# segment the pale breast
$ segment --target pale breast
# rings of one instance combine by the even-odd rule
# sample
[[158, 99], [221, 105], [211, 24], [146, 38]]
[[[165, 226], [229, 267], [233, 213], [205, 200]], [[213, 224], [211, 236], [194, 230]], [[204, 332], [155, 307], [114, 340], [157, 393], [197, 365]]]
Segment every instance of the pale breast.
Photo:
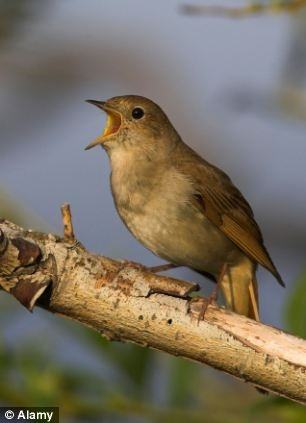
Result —
[[224, 256], [228, 256], [233, 250], [237, 250], [233, 243], [225, 237], [223, 233], [210, 222], [197, 208], [193, 206], [190, 200], [194, 191], [191, 180], [173, 168], [154, 170], [153, 173], [147, 169], [138, 173], [136, 169], [129, 169], [126, 165], [125, 168], [112, 168], [112, 174], [111, 178], [113, 195], [118, 212], [127, 227], [138, 240], [155, 254], [169, 261], [212, 273], [217, 274], [224, 261]]

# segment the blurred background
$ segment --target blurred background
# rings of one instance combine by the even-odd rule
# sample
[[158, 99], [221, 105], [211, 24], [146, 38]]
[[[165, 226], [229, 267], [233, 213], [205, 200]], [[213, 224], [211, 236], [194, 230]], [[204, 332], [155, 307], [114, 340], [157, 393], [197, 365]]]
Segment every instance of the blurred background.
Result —
[[[151, 266], [162, 263], [129, 235], [115, 211], [109, 187], [109, 167], [106, 155], [100, 148], [84, 153], [84, 147], [102, 131], [106, 116], [83, 101], [88, 98], [102, 99], [127, 93], [148, 96], [162, 106], [185, 141], [207, 159], [227, 172], [249, 201], [263, 232], [266, 244], [288, 288], [282, 289], [268, 272], [259, 270], [261, 315], [264, 322], [286, 329], [299, 336], [306, 337], [306, 202], [305, 197], [306, 165], [306, 8], [297, 8], [295, 13], [264, 13], [233, 19], [225, 14], [211, 16], [208, 10], [188, 14], [182, 0], [144, 2], [140, 0], [113, 1], [85, 0], [0, 0], [0, 126], [1, 192], [0, 215], [26, 227], [61, 233], [60, 205], [65, 201], [71, 203], [76, 234], [87, 249], [115, 258], [125, 258]], [[306, 409], [286, 400], [258, 394], [253, 388], [209, 368], [132, 345], [107, 342], [92, 331], [38, 309], [31, 315], [5, 293], [0, 298], [1, 337], [0, 342], [0, 405], [60, 406], [61, 421], [66, 422], [202, 422], [306, 422]], [[212, 290], [210, 283], [187, 269], [179, 269], [169, 274], [202, 283], [204, 294]], [[247, 2], [240, 1], [230, 5], [247, 6]], [[285, 7], [292, 2], [273, 2]]]

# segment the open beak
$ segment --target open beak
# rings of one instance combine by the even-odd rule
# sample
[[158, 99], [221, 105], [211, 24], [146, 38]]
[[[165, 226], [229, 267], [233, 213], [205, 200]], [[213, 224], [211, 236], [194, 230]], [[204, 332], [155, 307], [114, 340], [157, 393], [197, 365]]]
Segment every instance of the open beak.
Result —
[[92, 104], [101, 109], [107, 113], [107, 118], [105, 127], [103, 133], [100, 135], [85, 148], [86, 151], [92, 148], [97, 145], [102, 145], [106, 140], [109, 136], [113, 135], [119, 131], [121, 124], [121, 114], [117, 111], [107, 105], [107, 103], [103, 101], [91, 100], [85, 100], [89, 103]]

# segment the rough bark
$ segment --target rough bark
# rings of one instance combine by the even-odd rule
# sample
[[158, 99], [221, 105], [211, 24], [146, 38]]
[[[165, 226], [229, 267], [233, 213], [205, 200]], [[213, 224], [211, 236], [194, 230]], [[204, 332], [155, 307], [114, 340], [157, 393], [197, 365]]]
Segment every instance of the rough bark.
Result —
[[267, 326], [213, 305], [208, 306], [204, 320], [198, 321], [201, 302], [191, 301], [190, 293], [196, 290], [198, 285], [150, 273], [140, 266], [139, 268], [88, 252], [81, 244], [74, 240], [72, 224], [63, 211], [66, 238], [32, 231], [26, 231], [12, 223], [4, 220], [0, 221], [0, 284], [3, 289], [13, 295], [26, 307], [30, 310], [37, 304], [54, 313], [74, 319], [98, 331], [110, 340], [129, 341], [203, 363], [228, 373], [261, 388], [302, 403], [306, 404], [306, 341], [302, 340], [273, 327]]

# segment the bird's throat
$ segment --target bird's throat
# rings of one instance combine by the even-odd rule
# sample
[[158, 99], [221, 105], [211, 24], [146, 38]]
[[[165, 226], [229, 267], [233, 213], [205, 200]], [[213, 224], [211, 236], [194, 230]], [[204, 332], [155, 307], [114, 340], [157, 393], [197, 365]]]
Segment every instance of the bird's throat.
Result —
[[121, 118], [120, 114], [112, 111], [107, 111], [107, 118], [106, 123], [103, 134], [103, 138], [116, 134], [119, 130], [121, 125]]

